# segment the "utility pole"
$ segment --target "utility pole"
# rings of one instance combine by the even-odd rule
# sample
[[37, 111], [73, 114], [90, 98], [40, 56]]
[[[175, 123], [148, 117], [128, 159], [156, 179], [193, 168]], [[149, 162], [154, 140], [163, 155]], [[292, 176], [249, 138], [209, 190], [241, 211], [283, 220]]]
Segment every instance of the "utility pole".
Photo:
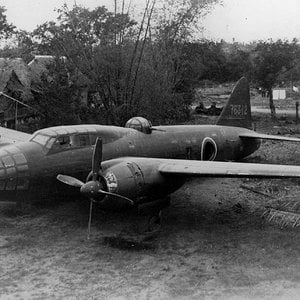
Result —
[[116, 22], [117, 8], [117, 0], [115, 0], [115, 6], [114, 13], [115, 17], [114, 24], [114, 28], [115, 42], [115, 46], [117, 43], [117, 29]]
[[296, 101], [296, 124], [300, 123], [299, 122], [299, 101]]

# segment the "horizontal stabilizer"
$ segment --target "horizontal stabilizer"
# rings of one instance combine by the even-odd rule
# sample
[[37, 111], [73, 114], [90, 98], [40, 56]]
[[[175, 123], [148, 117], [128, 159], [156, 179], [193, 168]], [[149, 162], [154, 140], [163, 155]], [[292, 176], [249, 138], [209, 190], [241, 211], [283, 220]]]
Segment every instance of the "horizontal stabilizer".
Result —
[[275, 135], [262, 134], [255, 132], [244, 133], [238, 135], [242, 138], [259, 139], [273, 140], [282, 141], [296, 142], [300, 142], [300, 138], [289, 137], [285, 136]]

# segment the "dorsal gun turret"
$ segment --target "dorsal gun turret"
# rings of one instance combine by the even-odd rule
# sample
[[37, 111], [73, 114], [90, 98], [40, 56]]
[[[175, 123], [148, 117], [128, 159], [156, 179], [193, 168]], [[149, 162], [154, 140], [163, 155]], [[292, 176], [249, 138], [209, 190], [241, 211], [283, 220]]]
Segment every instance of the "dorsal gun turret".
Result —
[[142, 117], [134, 117], [130, 119], [129, 119], [125, 125], [125, 128], [129, 128], [137, 130], [146, 134], [151, 134], [152, 130], [152, 125], [150, 121]]

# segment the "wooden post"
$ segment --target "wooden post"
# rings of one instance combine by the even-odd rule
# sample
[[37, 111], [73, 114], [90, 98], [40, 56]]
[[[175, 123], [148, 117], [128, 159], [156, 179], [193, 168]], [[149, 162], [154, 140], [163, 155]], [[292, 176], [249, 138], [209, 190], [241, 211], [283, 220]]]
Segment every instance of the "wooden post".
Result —
[[296, 124], [298, 124], [299, 120], [299, 110], [298, 112], [299, 108], [299, 101], [296, 101]]
[[18, 122], [18, 102], [14, 102], [16, 103], [15, 108], [15, 130], [17, 130]]
[[270, 88], [268, 89], [269, 95], [269, 102], [271, 114], [271, 117], [273, 121], [276, 120], [277, 120], [276, 115], [276, 111], [273, 98], [272, 88]]

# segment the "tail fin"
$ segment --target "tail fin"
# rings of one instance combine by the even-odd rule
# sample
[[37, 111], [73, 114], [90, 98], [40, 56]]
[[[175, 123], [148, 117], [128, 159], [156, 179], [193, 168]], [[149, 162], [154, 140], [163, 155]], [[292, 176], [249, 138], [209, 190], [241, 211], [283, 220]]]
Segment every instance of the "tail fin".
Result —
[[248, 80], [243, 76], [237, 83], [233, 89], [231, 95], [222, 111], [222, 112], [216, 123], [218, 125], [241, 127], [252, 129], [251, 115], [250, 98], [250, 92]]

